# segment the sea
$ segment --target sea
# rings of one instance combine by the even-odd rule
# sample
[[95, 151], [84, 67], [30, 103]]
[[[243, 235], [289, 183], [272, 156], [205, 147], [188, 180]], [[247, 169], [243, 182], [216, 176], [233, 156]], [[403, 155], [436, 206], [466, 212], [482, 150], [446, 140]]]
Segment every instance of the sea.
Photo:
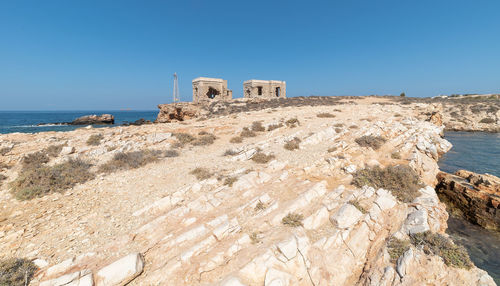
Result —
[[115, 125], [93, 125], [97, 128], [104, 127], [119, 126], [129, 122], [133, 122], [142, 118], [146, 120], [154, 121], [158, 113], [158, 110], [147, 110], [143, 111], [135, 110], [128, 111], [118, 110], [96, 110], [94, 111], [0, 111], [0, 134], [13, 133], [17, 132], [26, 133], [33, 133], [51, 131], [70, 131], [83, 126], [63, 125], [57, 124], [63, 122], [70, 122], [77, 118], [82, 116], [95, 114], [99, 115], [104, 114], [112, 114], [115, 118]]
[[[479, 173], [488, 173], [500, 177], [500, 134], [496, 133], [468, 132], [445, 132], [445, 138], [453, 144], [452, 149], [443, 156], [438, 163], [441, 170], [449, 173], [453, 173], [460, 169], [464, 169]], [[461, 244], [466, 248], [472, 260], [476, 266], [488, 272], [493, 278], [498, 285], [500, 285], [500, 233], [492, 231], [486, 230], [459, 217], [450, 215], [447, 232], [456, 243]]]

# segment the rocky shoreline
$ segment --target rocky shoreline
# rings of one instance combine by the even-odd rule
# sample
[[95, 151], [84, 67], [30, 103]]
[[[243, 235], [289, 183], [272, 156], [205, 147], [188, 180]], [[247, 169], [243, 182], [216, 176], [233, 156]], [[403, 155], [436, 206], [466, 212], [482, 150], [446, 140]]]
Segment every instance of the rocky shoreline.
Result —
[[[0, 147], [10, 148], [0, 159], [5, 179], [0, 192], [3, 208], [0, 213], [0, 251], [10, 256], [20, 256], [34, 261], [40, 268], [32, 280], [32, 285], [124, 285], [275, 285], [421, 285], [422, 281], [431, 285], [496, 285], [485, 271], [474, 266], [459, 247], [452, 243], [445, 234], [447, 214], [434, 189], [439, 171], [436, 160], [452, 146], [441, 136], [444, 129], [438, 119], [442, 105], [431, 103], [399, 104], [390, 99], [368, 97], [332, 99], [299, 99], [254, 103], [218, 103], [203, 109], [195, 118], [148, 125], [29, 134], [0, 134]], [[72, 152], [58, 152], [40, 167], [55, 168], [70, 159], [88, 161], [90, 178], [65, 190], [22, 201], [16, 199], [11, 188], [26, 167], [25, 154], [34, 154], [53, 145], [68, 147]], [[141, 164], [138, 155], [147, 156]], [[387, 181], [373, 181], [381, 176]]]

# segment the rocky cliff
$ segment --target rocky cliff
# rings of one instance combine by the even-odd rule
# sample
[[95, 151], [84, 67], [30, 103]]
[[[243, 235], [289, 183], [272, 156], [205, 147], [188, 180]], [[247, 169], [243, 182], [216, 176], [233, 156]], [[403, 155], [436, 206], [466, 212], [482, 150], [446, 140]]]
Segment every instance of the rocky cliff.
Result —
[[[151, 125], [79, 130], [64, 133], [14, 134], [0, 136], [1, 145], [10, 149], [0, 160], [7, 167], [3, 173], [7, 178], [2, 186], [1, 199], [0, 253], [34, 260], [40, 269], [32, 281], [33, 285], [167, 285], [423, 285], [495, 285], [490, 276], [472, 264], [462, 249], [449, 240], [445, 234], [447, 214], [434, 189], [438, 172], [437, 159], [452, 146], [440, 136], [444, 127], [436, 125], [435, 118], [418, 119], [421, 113], [431, 113], [437, 109], [431, 104], [401, 105], [375, 98], [353, 99], [348, 98], [322, 102], [295, 99], [291, 105], [260, 104], [260, 108], [244, 105], [222, 108], [196, 120]], [[91, 163], [88, 170], [93, 176], [82, 183], [21, 202], [14, 198], [12, 187], [26, 168], [25, 155], [46, 149], [50, 145], [63, 145], [65, 149], [40, 165], [44, 169], [76, 158]], [[91, 135], [99, 135], [99, 144], [87, 144]]]

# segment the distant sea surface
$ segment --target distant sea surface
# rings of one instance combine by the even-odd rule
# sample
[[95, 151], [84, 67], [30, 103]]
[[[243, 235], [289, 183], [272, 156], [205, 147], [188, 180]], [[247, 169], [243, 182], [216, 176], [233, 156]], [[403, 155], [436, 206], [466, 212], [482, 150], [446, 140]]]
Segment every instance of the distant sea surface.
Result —
[[[464, 132], [447, 132], [444, 137], [453, 144], [453, 148], [440, 159], [439, 164], [441, 170], [449, 173], [453, 173], [460, 169], [464, 169], [479, 173], [488, 173], [496, 176], [500, 176], [500, 134], [496, 133]], [[500, 285], [500, 233], [487, 230], [472, 224], [458, 217], [449, 216], [447, 233], [452, 237], [454, 241], [465, 246], [468, 251], [471, 258], [476, 265], [490, 274], [498, 285]]]
[[[93, 127], [103, 127], [118, 126], [128, 122], [133, 122], [141, 118], [148, 120], [154, 121], [159, 111], [118, 111], [108, 110], [106, 111], [0, 111], [0, 134], [19, 132], [26, 133], [33, 133], [51, 131], [70, 131], [81, 127], [83, 126], [61, 125], [56, 125], [51, 123], [70, 122], [79, 117], [87, 115], [98, 114], [112, 114], [115, 118], [115, 125], [96, 125]], [[37, 124], [45, 124], [39, 126]]]

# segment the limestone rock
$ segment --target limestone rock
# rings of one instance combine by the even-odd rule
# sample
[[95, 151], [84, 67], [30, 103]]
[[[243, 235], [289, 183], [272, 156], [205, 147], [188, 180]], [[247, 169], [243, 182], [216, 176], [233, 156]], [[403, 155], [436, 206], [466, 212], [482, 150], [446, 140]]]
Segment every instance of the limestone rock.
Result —
[[144, 261], [142, 255], [139, 253], [132, 253], [114, 262], [103, 268], [98, 271], [96, 277], [96, 281], [98, 285], [123, 285], [129, 282], [142, 273], [144, 266]]
[[286, 286], [290, 285], [290, 284], [292, 277], [290, 274], [277, 270], [273, 268], [269, 268], [267, 272], [265, 277], [265, 281], [264, 285], [267, 286]]
[[70, 123], [68, 124], [73, 125], [82, 125], [103, 124], [114, 124], [114, 116], [110, 114], [104, 114], [100, 115], [89, 115], [80, 117], [74, 120]]
[[348, 228], [352, 226], [361, 218], [362, 214], [356, 207], [350, 204], [344, 204], [338, 211], [330, 217], [330, 221], [335, 225], [340, 228]]

